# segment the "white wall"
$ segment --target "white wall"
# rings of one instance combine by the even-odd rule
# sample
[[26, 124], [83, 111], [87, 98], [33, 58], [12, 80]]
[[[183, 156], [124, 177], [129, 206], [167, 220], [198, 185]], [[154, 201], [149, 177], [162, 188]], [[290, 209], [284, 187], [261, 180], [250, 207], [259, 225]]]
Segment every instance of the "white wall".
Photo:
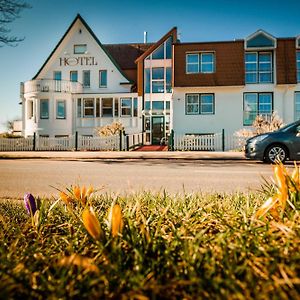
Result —
[[[300, 84], [296, 85], [292, 85], [274, 86], [273, 84], [267, 85], [257, 85], [247, 85], [243, 87], [217, 87], [195, 88], [183, 88], [175, 87], [173, 93], [173, 128], [175, 132], [183, 134], [186, 133], [217, 133], [224, 129], [228, 133], [233, 133], [243, 128], [251, 128], [248, 126], [243, 126], [243, 94], [247, 92], [273, 92], [273, 110], [276, 111], [286, 124], [295, 121], [294, 104], [295, 91], [300, 91]], [[214, 93], [215, 97], [215, 114], [211, 115], [186, 115], [185, 110], [185, 95], [188, 93]]]

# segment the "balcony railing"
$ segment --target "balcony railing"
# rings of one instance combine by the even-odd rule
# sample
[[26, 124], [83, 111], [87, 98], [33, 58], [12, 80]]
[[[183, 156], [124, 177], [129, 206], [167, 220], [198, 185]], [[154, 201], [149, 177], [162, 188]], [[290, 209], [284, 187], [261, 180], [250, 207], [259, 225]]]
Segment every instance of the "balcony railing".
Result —
[[40, 79], [38, 80], [34, 80], [28, 81], [23, 84], [21, 84], [21, 93], [28, 94], [26, 93], [48, 92], [69, 93], [82, 93], [82, 84], [78, 82], [73, 82], [65, 80]]

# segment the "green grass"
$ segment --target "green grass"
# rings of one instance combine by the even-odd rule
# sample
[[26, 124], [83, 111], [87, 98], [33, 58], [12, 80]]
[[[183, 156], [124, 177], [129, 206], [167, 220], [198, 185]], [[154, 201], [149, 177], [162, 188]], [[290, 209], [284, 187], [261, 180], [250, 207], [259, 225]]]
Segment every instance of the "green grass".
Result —
[[[107, 224], [107, 211], [115, 199], [108, 195], [99, 195], [93, 199], [93, 204], [105, 235], [101, 242], [97, 243], [90, 237], [80, 220], [73, 217], [63, 204], [58, 204], [49, 211], [51, 203], [42, 200], [41, 223], [36, 229], [22, 205], [10, 201], [0, 203], [0, 298], [35, 299], [192, 299], [300, 299], [300, 219], [298, 213], [294, 215], [282, 225], [273, 221], [265, 222], [253, 220], [252, 216], [265, 199], [261, 194], [210, 195], [190, 194], [183, 196], [171, 196], [163, 192], [159, 194], [145, 193], [116, 199], [122, 208], [124, 220], [123, 233], [116, 239], [111, 238]], [[91, 258], [100, 271], [95, 273], [87, 268], [70, 265], [61, 266], [60, 262], [62, 258], [74, 253]]]

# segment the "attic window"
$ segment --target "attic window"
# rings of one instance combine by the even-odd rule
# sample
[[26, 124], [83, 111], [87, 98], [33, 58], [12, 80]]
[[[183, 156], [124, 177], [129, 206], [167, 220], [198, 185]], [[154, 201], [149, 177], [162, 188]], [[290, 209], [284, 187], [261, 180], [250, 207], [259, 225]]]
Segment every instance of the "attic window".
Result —
[[87, 45], [85, 44], [77, 44], [79, 45], [74, 45], [74, 54], [84, 54], [87, 50]]
[[269, 49], [276, 48], [276, 39], [267, 33], [262, 31], [258, 31], [249, 37], [245, 40], [245, 48], [248, 49]]

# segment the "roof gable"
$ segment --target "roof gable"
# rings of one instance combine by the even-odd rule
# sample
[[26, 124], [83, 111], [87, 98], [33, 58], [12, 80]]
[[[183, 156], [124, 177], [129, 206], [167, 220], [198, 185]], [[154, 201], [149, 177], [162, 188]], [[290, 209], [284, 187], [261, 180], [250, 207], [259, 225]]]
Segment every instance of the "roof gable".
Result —
[[249, 36], [245, 39], [245, 49], [272, 49], [276, 48], [277, 44], [276, 38], [263, 30], [259, 30]]
[[122, 75], [123, 76], [127, 79], [129, 83], [132, 83], [132, 81], [128, 79], [128, 78], [113, 57], [101, 43], [92, 30], [80, 15], [81, 14], [78, 14], [67, 30], [54, 49], [44, 63], [37, 73], [32, 79], [36, 79], [40, 74], [50, 60], [56, 52], [57, 50], [63, 42], [70, 32], [71, 30], [75, 25], [78, 20], [79, 20], [99, 46], [104, 52], [115, 66]]

